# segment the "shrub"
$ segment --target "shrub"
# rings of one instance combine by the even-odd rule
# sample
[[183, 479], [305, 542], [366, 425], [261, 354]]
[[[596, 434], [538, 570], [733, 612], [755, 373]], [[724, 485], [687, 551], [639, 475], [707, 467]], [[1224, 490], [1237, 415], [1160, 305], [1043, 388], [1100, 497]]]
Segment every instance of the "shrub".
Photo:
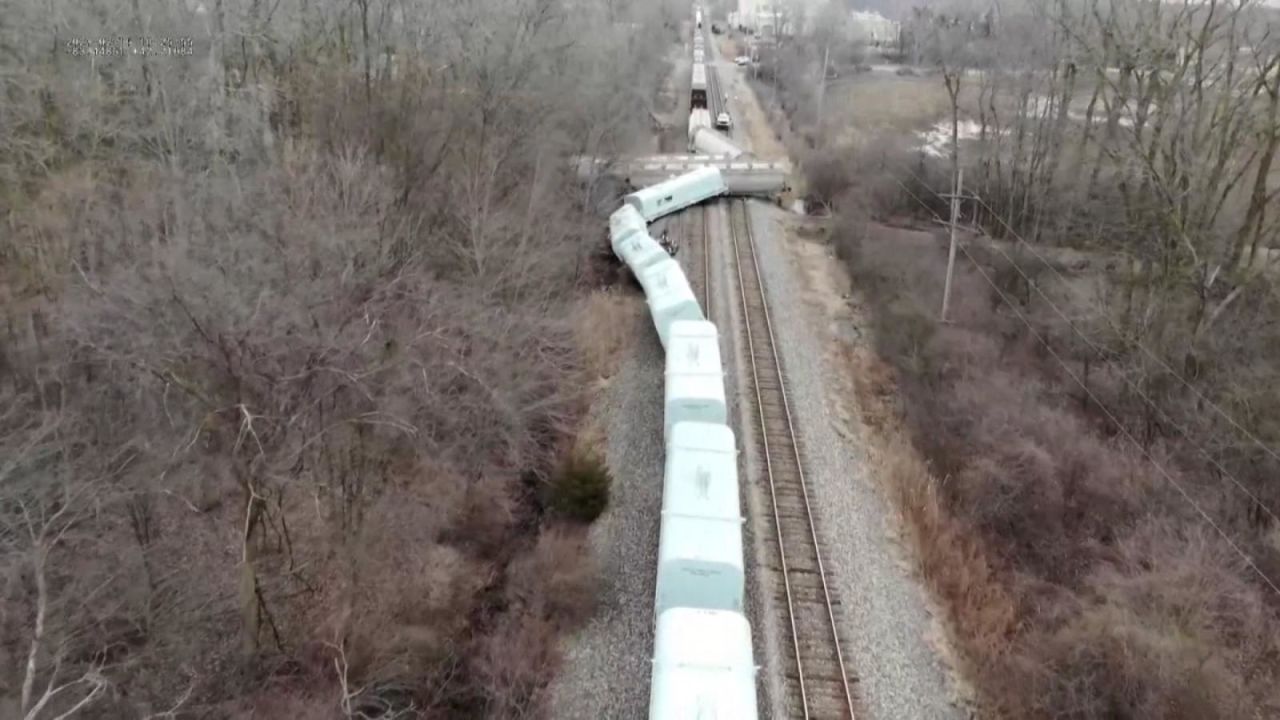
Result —
[[598, 455], [587, 453], [573, 453], [552, 482], [549, 505], [557, 514], [569, 519], [585, 523], [593, 522], [608, 506], [612, 478], [606, 464]]
[[597, 571], [584, 528], [554, 524], [542, 530], [535, 546], [515, 559], [509, 568], [506, 591], [510, 604], [524, 606], [537, 616], [551, 621], [558, 628], [575, 629], [590, 619], [597, 595]]

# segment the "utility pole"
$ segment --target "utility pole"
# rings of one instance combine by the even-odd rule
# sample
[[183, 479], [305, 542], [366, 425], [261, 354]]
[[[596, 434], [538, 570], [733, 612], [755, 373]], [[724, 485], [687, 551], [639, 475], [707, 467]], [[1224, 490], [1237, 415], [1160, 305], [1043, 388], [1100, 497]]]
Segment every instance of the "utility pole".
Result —
[[941, 312], [941, 321], [946, 324], [956, 254], [960, 196], [962, 185], [963, 169], [958, 169], [955, 176], [955, 182], [950, 200], [950, 244], [947, 268], [944, 285], [944, 293]]
[[825, 94], [826, 74], [828, 68], [829, 54], [829, 42], [824, 48], [824, 58], [822, 66], [820, 85], [817, 99], [816, 118], [818, 132], [821, 133], [824, 98]]

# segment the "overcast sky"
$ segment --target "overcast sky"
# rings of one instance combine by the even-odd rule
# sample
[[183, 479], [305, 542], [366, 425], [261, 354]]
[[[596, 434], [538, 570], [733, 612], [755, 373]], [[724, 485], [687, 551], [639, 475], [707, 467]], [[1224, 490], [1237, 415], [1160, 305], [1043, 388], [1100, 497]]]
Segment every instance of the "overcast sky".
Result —
[[[935, 4], [946, 0], [846, 0], [846, 5], [852, 9], [878, 12], [887, 17], [895, 20], [900, 19], [907, 14], [912, 6], [924, 4]], [[1264, 5], [1280, 9], [1280, 0], [1258, 0]]]

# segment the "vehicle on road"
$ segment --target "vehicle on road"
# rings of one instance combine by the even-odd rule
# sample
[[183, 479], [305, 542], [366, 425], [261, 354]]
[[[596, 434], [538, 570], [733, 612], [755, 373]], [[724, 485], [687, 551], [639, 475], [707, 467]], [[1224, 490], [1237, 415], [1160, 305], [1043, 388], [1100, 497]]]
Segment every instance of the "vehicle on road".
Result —
[[727, 130], [732, 127], [732, 122], [730, 114], [727, 112], [722, 112], [716, 117], [716, 128]]
[[735, 58], [735, 63], [739, 66], [744, 66], [749, 65], [751, 61], [749, 57], [744, 55], [745, 56], [739, 56]]

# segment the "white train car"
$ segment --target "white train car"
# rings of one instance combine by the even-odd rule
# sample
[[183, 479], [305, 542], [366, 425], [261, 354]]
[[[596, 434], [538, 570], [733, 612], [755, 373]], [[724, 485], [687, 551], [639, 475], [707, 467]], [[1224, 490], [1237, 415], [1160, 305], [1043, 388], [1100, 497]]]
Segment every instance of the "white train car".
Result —
[[697, 29], [701, 29], [703, 20], [702, 19], [702, 12], [700, 8], [699, 10], [695, 11], [695, 21]]
[[634, 206], [624, 204], [621, 208], [610, 215], [609, 220], [610, 244], [616, 255], [621, 258], [619, 251], [622, 242], [635, 233], [645, 233], [647, 229], [647, 224], [644, 218]]
[[670, 437], [672, 427], [681, 421], [727, 424], [726, 400], [717, 328], [712, 322], [679, 320], [671, 323], [666, 347], [665, 370], [664, 438]]
[[704, 63], [705, 59], [705, 52], [703, 47], [699, 46], [694, 48], [693, 53], [693, 63]]
[[755, 681], [757, 669], [754, 663], [749, 623], [740, 613], [682, 608], [674, 608], [660, 615], [657, 620], [652, 675], [649, 720], [706, 720], [711, 718], [729, 720], [758, 720]]
[[634, 192], [624, 197], [624, 202], [635, 208], [646, 221], [651, 222], [658, 218], [696, 204], [724, 193], [727, 189], [720, 171], [714, 167], [703, 167]]
[[659, 614], [673, 607], [688, 607], [742, 612], [744, 605], [745, 581], [742, 538], [743, 519], [740, 508], [736, 450], [733, 431], [725, 425], [716, 423], [682, 422], [676, 424], [667, 442], [658, 570], [655, 597], [655, 613]]
[[690, 114], [688, 133], [688, 150], [691, 154], [696, 150], [694, 142], [695, 134], [701, 129], [711, 130], [712, 123], [709, 110], [702, 108], [694, 108]]
[[655, 239], [646, 232], [640, 232], [631, 234], [616, 247], [617, 256], [638, 278], [645, 269], [670, 258], [668, 254]]
[[648, 307], [663, 349], [667, 349], [671, 324], [681, 320], [705, 320], [702, 311], [686, 278], [678, 263], [668, 257], [644, 269], [637, 277], [645, 291]]
[[745, 159], [747, 153], [722, 134], [709, 127], [691, 130], [691, 151], [701, 154], [717, 156], [724, 156], [731, 160], [735, 160], [741, 158]]

